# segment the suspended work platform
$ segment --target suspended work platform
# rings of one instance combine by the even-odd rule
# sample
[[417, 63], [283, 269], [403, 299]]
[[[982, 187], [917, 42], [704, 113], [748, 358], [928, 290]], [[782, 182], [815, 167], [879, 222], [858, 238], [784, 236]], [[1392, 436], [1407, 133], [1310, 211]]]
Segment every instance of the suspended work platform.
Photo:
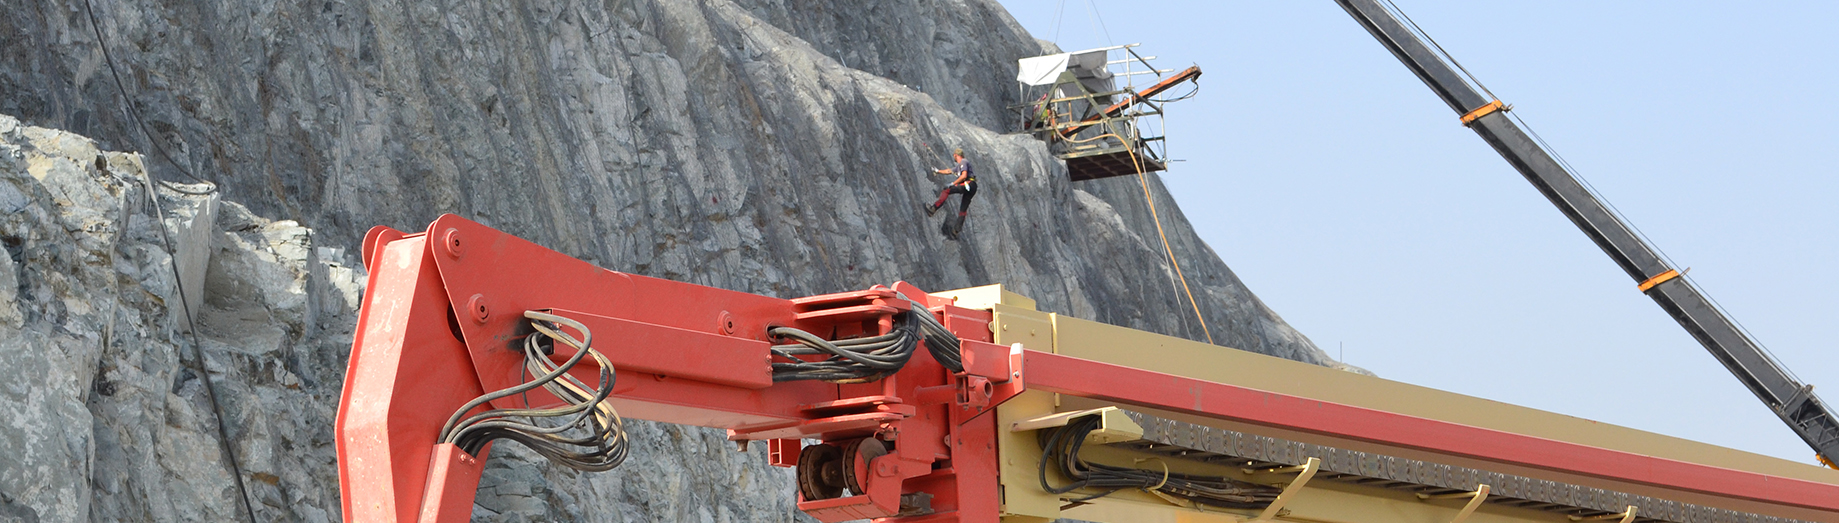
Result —
[[[1156, 98], [1184, 83], [1193, 83], [1197, 91], [1200, 71], [1197, 65], [1178, 72], [1172, 69], [1157, 69], [1149, 62], [1156, 57], [1144, 57], [1133, 51], [1139, 44], [1118, 46], [1020, 59], [1017, 79], [1020, 99], [1032, 101], [1013, 107], [1022, 129], [1049, 143], [1050, 150], [1067, 164], [1069, 178], [1075, 182], [1166, 170], [1168, 163], [1161, 121], [1164, 104], [1192, 96], [1194, 92], [1172, 99]], [[1157, 82], [1139, 90], [1134, 78], [1153, 74]], [[1155, 128], [1154, 132], [1144, 130], [1147, 123]]]
[[1070, 151], [1055, 155], [1065, 161], [1071, 181], [1081, 181], [1162, 171], [1166, 170], [1166, 164], [1159, 158], [1145, 154], [1139, 154], [1129, 150], [1123, 143], [1107, 143], [1076, 146]]

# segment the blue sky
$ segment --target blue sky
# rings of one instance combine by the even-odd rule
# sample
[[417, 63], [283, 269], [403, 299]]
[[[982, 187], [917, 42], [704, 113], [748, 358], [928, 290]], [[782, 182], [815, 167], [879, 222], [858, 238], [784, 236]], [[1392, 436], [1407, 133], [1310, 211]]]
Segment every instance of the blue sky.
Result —
[[[1388, 378], [1810, 463], [1812, 452], [1516, 172], [1334, 2], [1163, 2], [1004, 0], [1012, 15], [1033, 34], [1070, 50], [1136, 42], [1164, 68], [1199, 64], [1205, 72], [1199, 97], [1169, 107], [1169, 153], [1179, 160], [1163, 178], [1202, 237], [1262, 299], [1328, 352]], [[1828, 387], [1823, 398], [1839, 402], [1838, 277], [1831, 271], [1839, 213], [1833, 116], [1839, 109], [1839, 3], [1579, 2], [1479, 2], [1396, 0], [1400, 7], [1538, 132], [1613, 204], [1804, 381]]]

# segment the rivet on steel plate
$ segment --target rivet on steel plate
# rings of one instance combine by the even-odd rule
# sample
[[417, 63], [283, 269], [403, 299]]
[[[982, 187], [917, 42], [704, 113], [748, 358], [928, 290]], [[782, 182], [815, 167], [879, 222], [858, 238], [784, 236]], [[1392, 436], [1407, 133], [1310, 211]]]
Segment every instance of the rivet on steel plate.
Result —
[[453, 258], [458, 259], [464, 254], [464, 247], [458, 229], [450, 228], [445, 230], [442, 236], [442, 243], [448, 255]]
[[735, 331], [735, 320], [730, 312], [724, 310], [719, 313], [717, 320], [718, 329], [724, 334], [732, 335]]
[[475, 322], [483, 324], [489, 319], [489, 311], [484, 301], [484, 296], [481, 294], [474, 294], [468, 301], [467, 308], [470, 311]]

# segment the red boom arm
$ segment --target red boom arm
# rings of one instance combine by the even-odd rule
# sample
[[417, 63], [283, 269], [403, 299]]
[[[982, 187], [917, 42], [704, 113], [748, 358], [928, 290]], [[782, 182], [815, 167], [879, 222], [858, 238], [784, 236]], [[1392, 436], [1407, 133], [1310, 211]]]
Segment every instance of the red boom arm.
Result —
[[[961, 308], [904, 283], [862, 291], [794, 299], [779, 299], [605, 270], [450, 214], [416, 235], [379, 227], [366, 236], [363, 256], [370, 273], [338, 415], [337, 440], [343, 508], [346, 521], [466, 521], [489, 446], [473, 454], [442, 436], [458, 410], [482, 395], [532, 381], [524, 341], [534, 334], [525, 311], [541, 311], [577, 322], [563, 331], [586, 339], [614, 370], [608, 403], [626, 417], [725, 429], [736, 442], [768, 441], [773, 465], [799, 467], [799, 509], [824, 522], [890, 517], [902, 523], [995, 522], [999, 515], [996, 406], [1029, 387], [1043, 391], [1444, 455], [1839, 514], [1839, 486], [1725, 469], [1319, 401], [989, 343], [991, 312]], [[955, 352], [931, 346], [875, 379], [775, 382], [775, 365], [822, 358], [787, 354], [768, 329], [794, 328], [841, 346], [891, 334], [922, 314], [957, 338]], [[564, 406], [564, 399], [542, 388], [494, 399], [465, 413]], [[589, 387], [600, 383], [601, 365], [586, 357], [567, 374]], [[544, 358], [564, 361], [579, 351], [558, 342]], [[800, 449], [800, 438], [824, 442]]]
[[[959, 308], [907, 285], [788, 300], [608, 271], [450, 214], [419, 235], [377, 227], [366, 237], [364, 257], [370, 276], [339, 413], [338, 449], [345, 516], [352, 521], [465, 521], [469, 516], [483, 460], [437, 438], [453, 412], [480, 395], [526, 382], [520, 341], [529, 331], [523, 312], [540, 309], [583, 323], [617, 372], [610, 404], [627, 417], [672, 423], [724, 428], [738, 441], [770, 440], [777, 466], [798, 464], [800, 438], [822, 439], [860, 458], [849, 475], [852, 496], [801, 500], [800, 509], [827, 522], [901, 514], [959, 515], [961, 521], [996, 521], [994, 451], [982, 445], [993, 437], [992, 400], [1020, 391], [1008, 370], [1009, 348], [987, 344], [989, 313]], [[839, 384], [817, 381], [773, 382], [768, 327], [792, 327], [833, 339], [889, 333], [895, 316], [916, 302], [929, 306], [960, 339], [973, 369], [998, 369], [999, 377], [950, 372], [925, 351], [919, 351], [894, 375], [869, 383]], [[490, 402], [494, 408], [547, 408], [562, 404], [553, 394], [537, 389]], [[570, 372], [583, 383], [598, 383], [599, 367], [588, 359]], [[896, 438], [901, 443], [883, 457], [869, 455]], [[556, 360], [573, 352], [558, 346]]]

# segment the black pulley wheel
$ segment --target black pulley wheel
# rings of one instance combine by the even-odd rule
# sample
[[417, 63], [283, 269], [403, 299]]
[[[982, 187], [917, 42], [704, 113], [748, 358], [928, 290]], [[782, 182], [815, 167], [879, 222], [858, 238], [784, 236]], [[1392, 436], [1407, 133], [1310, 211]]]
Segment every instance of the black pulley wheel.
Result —
[[[841, 496], [844, 489], [843, 482], [838, 470], [842, 460], [842, 450], [835, 445], [819, 444], [805, 447], [801, 451], [796, 470], [797, 481], [801, 496], [807, 501], [836, 498]], [[831, 471], [827, 481], [824, 473], [826, 469]]]
[[842, 468], [844, 484], [851, 492], [857, 495], [865, 494], [865, 479], [873, 474], [871, 462], [876, 458], [887, 454], [887, 447], [878, 439], [871, 437], [852, 441], [845, 444], [842, 450]]

